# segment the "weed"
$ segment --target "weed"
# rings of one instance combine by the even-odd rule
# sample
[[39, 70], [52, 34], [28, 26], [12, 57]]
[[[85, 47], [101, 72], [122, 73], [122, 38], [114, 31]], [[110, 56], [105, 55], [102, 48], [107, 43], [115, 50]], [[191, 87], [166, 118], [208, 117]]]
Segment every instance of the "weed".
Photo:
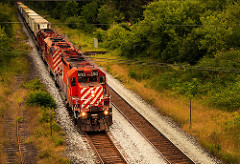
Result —
[[64, 140], [61, 138], [57, 138], [55, 141], [55, 146], [60, 146], [64, 144]]
[[2, 107], [0, 107], [0, 117], [3, 118], [4, 118], [6, 112], [6, 108]]
[[39, 128], [35, 130], [34, 134], [36, 138], [38, 138], [42, 136], [43, 134], [42, 129]]
[[217, 143], [219, 144], [214, 144], [210, 145], [210, 147], [209, 148], [212, 154], [216, 155], [220, 154], [221, 149], [221, 147], [222, 149], [221, 144]]
[[155, 100], [154, 98], [147, 98], [146, 101], [147, 102], [151, 105], [154, 104]]
[[115, 78], [119, 80], [119, 81], [123, 83], [124, 81], [124, 76], [120, 75], [116, 75]]
[[42, 151], [38, 153], [38, 157], [41, 159], [49, 158], [51, 155], [50, 150], [44, 150], [46, 151]]
[[62, 158], [61, 158], [57, 161], [61, 164], [73, 164], [73, 162], [68, 159]]
[[108, 72], [112, 72], [112, 68], [108, 65], [107, 64], [106, 68]]
[[55, 121], [53, 124], [52, 122], [52, 129], [57, 132], [58, 132], [62, 129], [61, 128]]
[[33, 138], [32, 137], [28, 137], [24, 142], [24, 144], [29, 144], [33, 143]]
[[239, 164], [240, 159], [239, 155], [235, 154], [231, 153], [233, 154], [228, 153], [224, 154], [222, 152], [222, 157], [224, 160], [225, 161], [227, 162], [225, 163], [234, 164]]
[[225, 131], [233, 137], [235, 146], [238, 147], [240, 143], [240, 116], [236, 116], [236, 117], [229, 120], [225, 123]]
[[22, 123], [23, 119], [23, 116], [18, 116], [17, 119], [18, 122], [21, 123]]

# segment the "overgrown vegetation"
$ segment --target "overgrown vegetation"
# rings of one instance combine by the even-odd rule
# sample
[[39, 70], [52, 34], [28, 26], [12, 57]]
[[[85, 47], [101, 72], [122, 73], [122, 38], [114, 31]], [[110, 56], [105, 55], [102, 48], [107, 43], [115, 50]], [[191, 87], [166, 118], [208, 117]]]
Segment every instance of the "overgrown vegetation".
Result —
[[28, 139], [26, 144], [32, 143], [38, 147], [38, 159], [40, 163], [70, 163], [70, 161], [64, 157], [63, 153], [65, 143], [64, 138], [65, 134], [61, 128], [56, 121], [56, 116], [55, 112], [56, 104], [55, 100], [50, 95], [46, 90], [44, 86], [41, 84], [40, 80], [36, 78], [32, 80], [24, 83], [23, 87], [30, 89], [26, 102], [28, 105], [25, 110], [32, 111], [28, 113], [34, 116], [31, 121], [34, 121], [29, 126], [33, 128], [33, 134]]
[[[16, 76], [22, 78], [25, 82], [29, 74], [29, 64], [27, 58], [27, 54], [30, 49], [25, 41], [27, 38], [22, 32], [21, 24], [17, 24], [5, 23], [8, 22], [17, 22], [18, 20], [15, 7], [13, 6], [14, 2], [0, 2], [0, 163], [7, 163], [7, 155], [3, 148], [7, 143], [6, 132], [5, 125], [9, 116], [7, 113], [13, 113], [13, 120], [19, 121], [20, 125], [23, 121], [29, 130], [27, 133], [27, 140], [22, 144], [27, 144], [27, 151], [30, 146], [32, 151], [27, 153], [31, 154], [31, 158], [36, 159], [38, 163], [70, 163], [70, 161], [65, 158], [64, 151], [65, 150], [64, 133], [59, 125], [55, 122], [55, 112], [53, 108], [56, 108], [56, 103], [46, 90], [44, 86], [41, 84], [40, 80], [36, 78], [31, 81], [26, 82], [22, 85], [18, 84], [16, 80]], [[25, 101], [28, 94], [32, 97], [27, 100], [32, 104], [44, 105], [43, 108], [33, 105], [34, 107], [27, 106]], [[19, 106], [21, 106], [19, 116], [17, 110]], [[34, 156], [35, 150], [37, 154], [35, 158]], [[34, 131], [42, 132], [40, 134]], [[24, 114], [20, 113], [24, 110]], [[51, 133], [51, 126], [52, 128], [52, 136]]]
[[16, 116], [18, 104], [15, 101], [15, 95], [17, 91], [14, 86], [16, 85], [16, 81], [15, 76], [21, 75], [24, 79], [28, 73], [28, 65], [27, 60], [25, 54], [27, 46], [23, 44], [19, 40], [15, 39], [18, 38], [24, 39], [24, 38], [19, 29], [20, 29], [21, 25], [17, 24], [13, 24], [3, 23], [1, 22], [13, 22], [17, 21], [14, 8], [10, 4], [1, 2], [0, 5], [0, 64], [0, 163], [6, 163], [7, 156], [4, 150], [5, 145], [7, 144], [7, 140], [6, 135], [7, 132], [5, 128], [6, 127], [5, 123], [8, 118], [8, 113], [12, 112], [14, 113], [13, 118], [20, 122], [22, 121], [21, 116], [18, 117]]

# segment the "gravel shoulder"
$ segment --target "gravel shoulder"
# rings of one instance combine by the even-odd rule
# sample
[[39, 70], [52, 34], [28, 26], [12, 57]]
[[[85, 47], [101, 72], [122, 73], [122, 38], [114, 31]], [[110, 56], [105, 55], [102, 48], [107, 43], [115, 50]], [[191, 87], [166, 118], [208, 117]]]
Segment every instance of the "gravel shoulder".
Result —
[[108, 80], [108, 84], [122, 96], [130, 104], [143, 116], [155, 127], [162, 133], [171, 140], [174, 144], [178, 146], [178, 148], [186, 154], [197, 163], [209, 163], [207, 164], [216, 163], [220, 163], [222, 162], [213, 157], [206, 151], [202, 148], [196, 140], [196, 139], [191, 136], [186, 134], [181, 128], [169, 118], [161, 115], [156, 108], [155, 108], [148, 104], [138, 95], [131, 91], [127, 89], [117, 80], [112, 77], [109, 73], [105, 71]]

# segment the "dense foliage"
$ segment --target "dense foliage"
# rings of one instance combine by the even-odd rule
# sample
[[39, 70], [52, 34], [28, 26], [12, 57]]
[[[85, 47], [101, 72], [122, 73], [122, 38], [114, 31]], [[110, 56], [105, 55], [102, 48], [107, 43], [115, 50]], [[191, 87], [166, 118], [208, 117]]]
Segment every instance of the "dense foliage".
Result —
[[[61, 19], [67, 23], [70, 28], [78, 28], [93, 33], [99, 40], [101, 45], [109, 49], [118, 49], [123, 57], [143, 60], [191, 65], [207, 69], [211, 67], [210, 71], [202, 71], [198, 69], [191, 70], [166, 68], [162, 69], [143, 66], [139, 67], [133, 67], [129, 74], [129, 76], [139, 81], [146, 80], [148, 81], [146, 85], [159, 90], [170, 90], [178, 94], [189, 95], [189, 88], [194, 80], [198, 85], [197, 97], [205, 97], [204, 100], [214, 106], [230, 110], [238, 109], [240, 105], [239, 88], [239, 76], [236, 70], [240, 68], [239, 62], [240, 18], [240, 4], [239, 0], [218, 0], [214, 1], [210, 0], [188, 0], [184, 1], [178, 0], [173, 1], [169, 0], [162, 1], [154, 0], [145, 1], [141, 0], [134, 0], [130, 2], [125, 0], [94, 0], [90, 1], [71, 1], [58, 3], [52, 2], [29, 3], [41, 9], [49, 10], [52, 17]], [[211, 70], [214, 68], [221, 68], [221, 71]]]
[[[44, 2], [38, 3], [28, 2], [36, 7], [50, 11], [52, 17], [61, 19], [67, 23], [72, 28], [80, 28], [90, 32], [96, 31], [95, 33], [106, 46], [114, 49], [119, 46], [122, 55], [129, 58], [140, 57], [146, 57], [163, 62], [172, 63], [177, 62], [183, 63], [196, 64], [202, 57], [207, 56], [213, 58], [216, 53], [233, 49], [238, 49], [239, 45], [238, 41], [240, 37], [239, 19], [240, 13], [238, 0], [198, 0], [194, 1], [190, 0], [183, 1], [179, 0], [174, 1], [170, 0], [163, 1], [143, 0], [134, 0], [130, 2], [125, 0], [94, 0], [87, 2], [78, 1], [58, 2]], [[116, 34], [111, 38], [112, 33]]]
[[11, 51], [10, 42], [11, 44], [11, 39], [10, 39], [13, 34], [13, 33], [12, 25], [5, 22], [11, 22], [14, 14], [12, 8], [10, 8], [9, 4], [6, 4], [0, 3], [0, 65], [5, 64], [8, 59], [10, 55], [9, 54]]

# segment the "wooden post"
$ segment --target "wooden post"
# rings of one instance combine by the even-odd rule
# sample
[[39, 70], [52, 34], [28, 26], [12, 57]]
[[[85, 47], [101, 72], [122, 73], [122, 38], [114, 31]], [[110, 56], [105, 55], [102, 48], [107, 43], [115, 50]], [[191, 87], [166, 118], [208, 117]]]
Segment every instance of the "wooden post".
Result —
[[191, 97], [190, 100], [190, 128], [189, 126], [190, 130], [192, 126], [191, 115]]
[[51, 137], [52, 135], [52, 117], [51, 108], [50, 111], [50, 123], [51, 133]]

